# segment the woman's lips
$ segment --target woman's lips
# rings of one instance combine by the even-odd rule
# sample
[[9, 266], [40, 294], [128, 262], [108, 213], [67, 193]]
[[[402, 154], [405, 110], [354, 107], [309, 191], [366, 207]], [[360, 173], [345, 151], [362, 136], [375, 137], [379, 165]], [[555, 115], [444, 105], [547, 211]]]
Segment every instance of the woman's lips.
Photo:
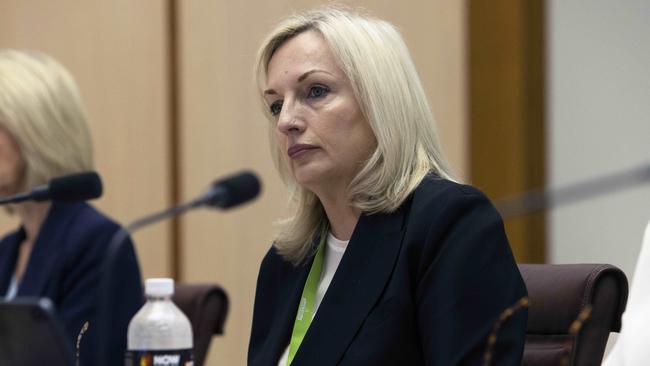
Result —
[[318, 148], [318, 147], [314, 145], [304, 144], [297, 144], [290, 147], [287, 152], [288, 156], [292, 159], [294, 159], [301, 155], [305, 152]]

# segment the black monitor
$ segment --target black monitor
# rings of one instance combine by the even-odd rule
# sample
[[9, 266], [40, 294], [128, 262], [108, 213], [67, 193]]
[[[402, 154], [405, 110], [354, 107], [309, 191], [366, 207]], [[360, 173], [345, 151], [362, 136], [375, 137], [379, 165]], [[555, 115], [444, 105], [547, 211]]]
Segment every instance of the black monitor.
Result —
[[59, 321], [55, 316], [54, 306], [49, 299], [43, 298], [41, 299], [18, 299], [6, 302], [0, 302], [0, 365], [25, 366], [75, 366], [72, 344]]

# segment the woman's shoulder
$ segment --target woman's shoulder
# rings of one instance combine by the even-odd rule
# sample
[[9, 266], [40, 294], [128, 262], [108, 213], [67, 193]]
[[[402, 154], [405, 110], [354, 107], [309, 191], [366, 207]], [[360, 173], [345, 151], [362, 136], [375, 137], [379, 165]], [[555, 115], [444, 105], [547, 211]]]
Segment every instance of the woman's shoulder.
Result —
[[413, 205], [416, 207], [421, 207], [440, 210], [458, 205], [484, 205], [493, 208], [492, 204], [485, 194], [475, 187], [446, 179], [434, 174], [430, 174], [425, 176], [413, 193]]
[[290, 281], [298, 276], [309, 268], [311, 264], [311, 260], [306, 260], [298, 264], [294, 264], [283, 257], [278, 251], [274, 243], [267, 251], [261, 261], [258, 274], [258, 287], [260, 286], [264, 287], [264, 284], [269, 284], [276, 287], [279, 282]]
[[267, 251], [262, 260], [260, 266], [260, 270], [266, 272], [275, 272], [273, 273], [282, 272], [293, 271], [297, 267], [301, 267], [301, 265], [296, 266], [287, 260], [279, 253], [277, 248], [274, 242]]
[[[94, 271], [100, 268], [105, 259], [108, 247], [121, 226], [106, 215], [88, 203], [76, 203], [59, 206], [55, 212], [57, 222], [66, 227], [52, 232], [53, 239], [60, 243], [60, 250], [64, 254], [63, 258], [66, 268], [79, 267], [86, 268]], [[127, 278], [140, 280], [137, 258], [133, 243], [128, 236], [117, 258], [118, 264], [116, 264]]]
[[[63, 234], [67, 239], [84, 238], [100, 237], [102, 233], [115, 233], [121, 226], [109, 217], [89, 204], [84, 202], [76, 202], [74, 203], [56, 203], [52, 206], [39, 235], [43, 236], [47, 239], [60, 239]], [[5, 246], [6, 243], [12, 243], [16, 241], [21, 241], [24, 237], [24, 230], [20, 227], [3, 235], [0, 239], [0, 247]]]
[[66, 216], [70, 220], [70, 224], [74, 224], [71, 229], [82, 232], [87, 231], [99, 231], [116, 232], [120, 227], [120, 225], [107, 215], [88, 203], [82, 202], [81, 203], [67, 204], [57, 208], [56, 214], [59, 215], [64, 220]]
[[469, 185], [462, 184], [431, 175], [424, 178], [412, 194], [410, 202], [406, 206], [407, 218], [410, 228], [415, 232], [444, 234], [445, 230], [451, 230], [458, 227], [479, 227], [485, 224], [493, 224], [502, 225], [502, 220], [499, 213], [488, 198], [478, 189]]
[[[46, 230], [63, 243], [65, 243], [62, 249], [66, 252], [69, 257], [84, 256], [102, 256], [104, 251], [117, 231], [122, 227], [109, 217], [88, 203], [82, 202], [83, 203], [57, 204], [51, 213], [52, 217], [48, 217], [48, 227]], [[126, 246], [132, 246], [130, 238]]]

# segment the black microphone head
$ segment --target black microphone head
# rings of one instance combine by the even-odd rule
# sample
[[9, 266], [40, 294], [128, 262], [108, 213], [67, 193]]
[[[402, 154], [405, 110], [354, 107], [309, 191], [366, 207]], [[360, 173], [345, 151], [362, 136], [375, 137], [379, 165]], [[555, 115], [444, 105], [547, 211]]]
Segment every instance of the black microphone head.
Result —
[[99, 175], [95, 172], [84, 172], [60, 177], [52, 179], [49, 184], [49, 198], [53, 201], [63, 201], [67, 202], [76, 201], [83, 201], [100, 197], [103, 191], [102, 183]]
[[217, 208], [230, 208], [246, 202], [255, 198], [259, 193], [261, 189], [260, 181], [254, 172], [245, 171], [224, 178], [215, 182], [203, 199], [204, 204], [210, 206]]

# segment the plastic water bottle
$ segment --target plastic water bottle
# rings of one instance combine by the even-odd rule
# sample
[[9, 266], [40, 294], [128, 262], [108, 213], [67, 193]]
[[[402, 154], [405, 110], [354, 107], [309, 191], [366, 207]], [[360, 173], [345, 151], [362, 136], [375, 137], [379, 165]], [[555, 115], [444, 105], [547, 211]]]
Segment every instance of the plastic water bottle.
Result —
[[174, 280], [167, 278], [146, 279], [145, 285], [146, 303], [133, 317], [128, 328], [128, 349], [126, 355], [126, 366], [193, 366], [193, 339], [191, 325], [188, 319], [184, 314], [170, 299], [174, 292]]

